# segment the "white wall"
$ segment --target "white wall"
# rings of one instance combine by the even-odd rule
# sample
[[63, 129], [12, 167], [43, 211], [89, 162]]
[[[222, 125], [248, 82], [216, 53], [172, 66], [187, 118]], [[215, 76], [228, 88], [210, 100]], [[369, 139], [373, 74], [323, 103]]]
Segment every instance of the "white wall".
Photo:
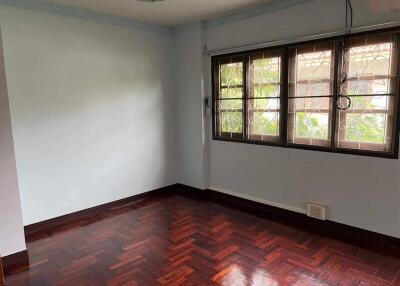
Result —
[[178, 181], [183, 184], [202, 189], [207, 187], [206, 142], [205, 138], [206, 126], [203, 110], [204, 99], [203, 64], [203, 55], [202, 51], [205, 40], [205, 26], [201, 23], [195, 23], [178, 28], [174, 32], [176, 79], [175, 78], [176, 90], [177, 120], [177, 130], [178, 164]]
[[160, 33], [125, 28], [51, 14], [0, 6], [0, 23], [2, 27], [6, 70], [9, 92], [10, 107], [24, 223], [26, 225], [176, 183], [175, 116], [173, 99], [172, 52], [172, 37], [170, 33]]
[[[214, 141], [210, 140], [209, 170], [210, 176], [209, 186], [214, 189], [233, 192], [237, 195], [251, 198], [304, 213], [306, 201], [314, 201], [329, 205], [329, 219], [342, 223], [394, 236], [400, 237], [400, 161], [387, 159], [323, 153], [313, 151], [295, 150], [272, 147]], [[330, 0], [316, 0], [305, 4], [221, 25], [209, 24], [207, 31], [207, 44], [209, 49], [229, 48], [237, 45], [254, 43], [340, 29], [344, 24], [344, 1]], [[369, 8], [380, 1], [378, 1], [352, 0], [355, 13], [355, 25], [366, 24], [400, 18], [400, 12], [383, 13]]]
[[0, 233], [0, 256], [6, 256], [26, 249], [22, 219], [22, 213], [21, 209], [15, 158], [10, 118], [9, 103], [7, 94], [7, 90], [3, 56], [2, 42], [0, 33], [0, 159], [0, 208], [1, 212]]

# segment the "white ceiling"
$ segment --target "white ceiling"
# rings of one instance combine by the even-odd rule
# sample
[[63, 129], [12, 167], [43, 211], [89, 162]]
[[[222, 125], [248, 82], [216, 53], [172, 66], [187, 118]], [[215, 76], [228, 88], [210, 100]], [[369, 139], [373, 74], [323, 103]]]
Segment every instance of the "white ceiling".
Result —
[[45, 0], [43, 1], [53, 3], [102, 13], [127, 18], [144, 22], [151, 24], [155, 24], [172, 27], [198, 20], [208, 20], [238, 12], [244, 9], [252, 8], [270, 3], [277, 0], [166, 0], [162, 2], [156, 2], [152, 3], [140, 2], [136, 0]]

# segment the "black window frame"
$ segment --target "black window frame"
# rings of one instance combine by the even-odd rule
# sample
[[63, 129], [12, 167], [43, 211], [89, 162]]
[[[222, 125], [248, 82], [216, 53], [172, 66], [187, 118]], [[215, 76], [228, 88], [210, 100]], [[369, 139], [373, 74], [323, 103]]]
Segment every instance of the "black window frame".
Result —
[[[344, 37], [344, 35], [288, 44], [219, 55], [211, 56], [212, 105], [212, 139], [218, 141], [223, 141], [250, 144], [273, 146], [285, 148], [298, 149], [344, 154], [358, 155], [394, 159], [398, 159], [400, 122], [399, 123], [400, 103], [400, 27], [389, 28], [356, 33]], [[335, 147], [337, 116], [337, 110], [335, 103], [339, 95], [339, 82], [340, 62], [343, 56], [344, 44], [346, 41], [363, 36], [384, 34], [392, 32], [395, 36], [395, 64], [397, 68], [395, 83], [394, 120], [392, 130], [392, 140], [391, 144], [392, 148], [391, 152], [360, 149], [351, 149]], [[288, 121], [289, 71], [289, 65], [290, 49], [311, 44], [316, 44], [333, 43], [335, 44], [334, 70], [334, 74], [332, 107], [331, 111], [332, 121], [329, 125], [331, 136], [329, 146], [323, 146], [288, 143]], [[247, 112], [248, 82], [247, 78], [249, 61], [248, 58], [255, 54], [277, 50], [282, 50], [281, 67], [282, 67], [281, 76], [280, 115], [279, 130], [280, 128], [279, 142], [272, 142], [248, 139], [247, 128], [247, 120], [246, 116]], [[243, 113], [243, 136], [240, 138], [230, 138], [222, 136], [218, 136], [216, 126], [217, 122], [216, 118], [217, 114], [216, 109], [217, 95], [219, 91], [218, 79], [219, 65], [220, 60], [227, 61], [232, 58], [243, 58], [244, 78]]]

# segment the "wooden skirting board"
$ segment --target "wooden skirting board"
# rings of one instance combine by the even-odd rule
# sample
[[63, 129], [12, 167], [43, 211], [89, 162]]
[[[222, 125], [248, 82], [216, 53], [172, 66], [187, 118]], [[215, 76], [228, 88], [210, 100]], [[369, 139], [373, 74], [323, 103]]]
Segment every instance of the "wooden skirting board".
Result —
[[170, 186], [164, 187], [122, 199], [104, 204], [72, 213], [40, 222], [25, 226], [24, 229], [26, 238], [36, 233], [75, 221], [95, 216], [101, 213], [120, 208], [128, 204], [131, 204], [142, 200], [147, 199], [161, 195], [165, 194], [169, 191], [173, 191], [176, 185], [172, 185]]
[[6, 275], [12, 272], [18, 272], [24, 270], [29, 269], [29, 257], [28, 252], [29, 251], [25, 250], [20, 252], [6, 256], [2, 258], [4, 274]]
[[4, 285], [5, 283], [5, 281], [3, 269], [2, 260], [1, 255], [0, 257], [0, 285]]
[[[172, 196], [178, 193], [195, 200], [205, 200], [231, 208], [238, 209], [245, 212], [272, 220], [298, 228], [330, 237], [348, 243], [369, 249], [387, 255], [400, 257], [400, 239], [331, 221], [322, 221], [310, 218], [303, 214], [271, 206], [211, 190], [202, 190], [180, 184], [176, 184], [141, 194], [94, 207], [26, 226], [25, 227], [25, 236], [29, 241], [29, 237], [41, 232], [66, 224], [94, 216], [120, 208], [129, 204], [136, 203], [143, 200], [159, 198], [161, 196]], [[29, 263], [29, 258], [27, 250], [19, 253], [3, 258], [5, 273], [7, 274], [11, 268], [24, 269]]]

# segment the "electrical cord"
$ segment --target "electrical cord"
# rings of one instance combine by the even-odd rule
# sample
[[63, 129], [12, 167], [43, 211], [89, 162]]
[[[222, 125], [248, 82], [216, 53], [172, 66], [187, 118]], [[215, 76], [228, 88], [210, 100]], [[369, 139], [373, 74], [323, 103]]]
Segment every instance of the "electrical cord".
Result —
[[[342, 86], [348, 81], [346, 67], [347, 66], [346, 61], [346, 56], [344, 56], [343, 59], [341, 73], [342, 71], [342, 77], [339, 89], [340, 94], [337, 96], [336, 101], [336, 105], [337, 109], [344, 111], [349, 109], [351, 106], [352, 102], [350, 97], [346, 95], [342, 95], [341, 93]], [[351, 33], [351, 29], [353, 26], [353, 9], [352, 5], [351, 0], [345, 0], [345, 7], [346, 5], [345, 14], [345, 22], [346, 32], [344, 36], [344, 39], [343, 44], [345, 50], [347, 40], [349, 36]], [[341, 98], [345, 98], [347, 102], [347, 106], [342, 106], [341, 103]], [[349, 24], [349, 15], [350, 17], [350, 27]]]

